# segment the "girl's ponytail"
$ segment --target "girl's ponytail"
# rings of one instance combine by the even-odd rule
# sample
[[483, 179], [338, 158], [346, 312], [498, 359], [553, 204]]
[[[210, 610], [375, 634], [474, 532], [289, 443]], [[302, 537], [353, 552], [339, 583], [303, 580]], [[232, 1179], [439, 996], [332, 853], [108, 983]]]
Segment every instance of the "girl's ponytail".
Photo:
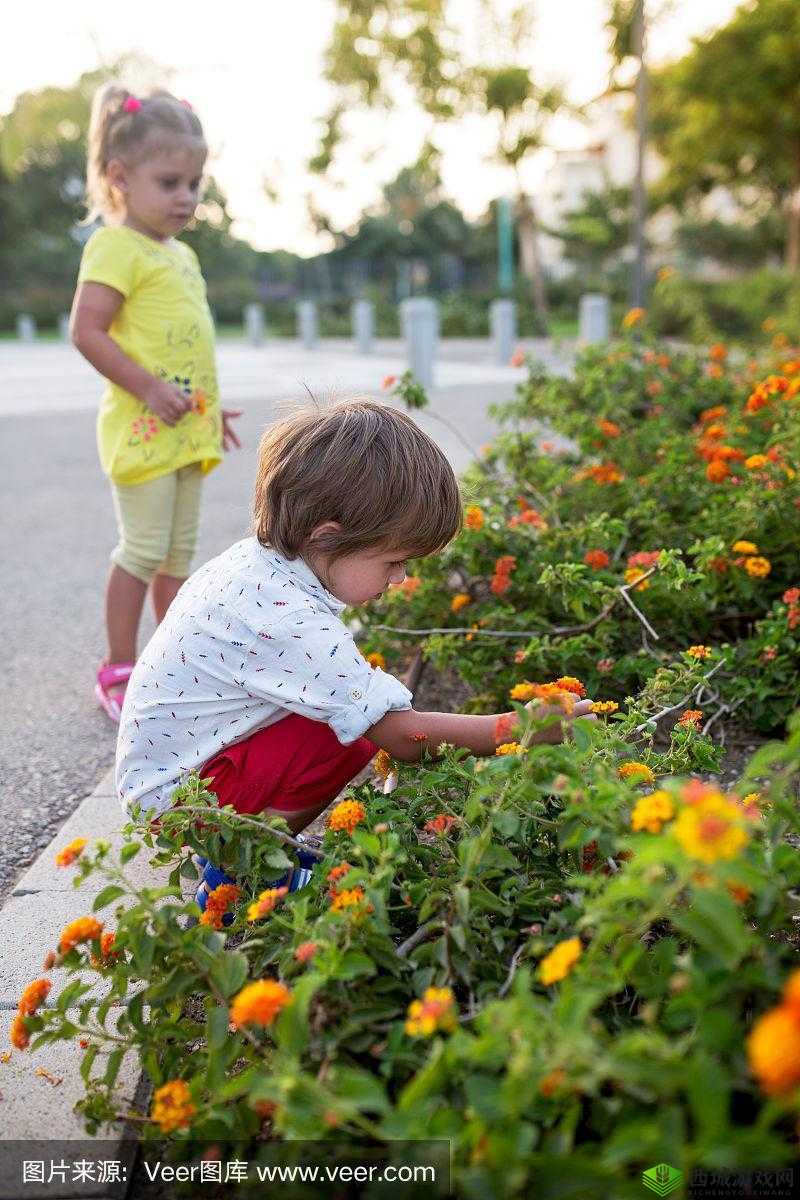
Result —
[[107, 179], [106, 170], [110, 157], [109, 150], [111, 126], [124, 114], [124, 104], [129, 95], [128, 91], [117, 84], [109, 82], [96, 91], [92, 104], [88, 136], [87, 171], [86, 189], [88, 214], [85, 220], [89, 223], [104, 215], [112, 215], [116, 206], [112, 190]]
[[108, 163], [115, 157], [132, 163], [144, 147], [148, 135], [157, 134], [187, 136], [195, 139], [205, 152], [206, 148], [200, 121], [187, 103], [179, 100], [166, 91], [159, 90], [140, 100], [119, 84], [109, 82], [101, 87], [94, 96], [91, 111], [88, 138], [86, 194], [88, 215], [85, 223], [90, 223], [100, 217], [115, 217], [120, 205], [109, 182], [107, 172]]

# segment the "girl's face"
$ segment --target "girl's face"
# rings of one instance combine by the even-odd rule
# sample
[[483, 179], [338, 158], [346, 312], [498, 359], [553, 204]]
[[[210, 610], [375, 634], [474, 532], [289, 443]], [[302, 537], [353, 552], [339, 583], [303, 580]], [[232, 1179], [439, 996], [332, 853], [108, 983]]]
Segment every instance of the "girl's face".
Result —
[[206, 154], [205, 148], [192, 137], [177, 135], [159, 135], [151, 153], [133, 166], [125, 165], [118, 159], [110, 161], [107, 168], [109, 180], [123, 198], [126, 225], [157, 240], [165, 240], [178, 234], [192, 218], [197, 204]]
[[[328, 590], [339, 600], [349, 605], [361, 605], [380, 597], [390, 585], [402, 583], [406, 576], [406, 564], [411, 555], [402, 551], [374, 549], [360, 550], [344, 556], [331, 563], [326, 556], [309, 551], [302, 555]], [[327, 530], [332, 526], [321, 526]]]

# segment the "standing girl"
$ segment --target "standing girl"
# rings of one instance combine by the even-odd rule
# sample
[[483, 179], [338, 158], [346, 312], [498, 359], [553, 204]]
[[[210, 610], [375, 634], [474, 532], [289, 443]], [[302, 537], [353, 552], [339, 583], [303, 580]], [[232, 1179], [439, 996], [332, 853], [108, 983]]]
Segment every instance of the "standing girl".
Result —
[[223, 450], [240, 444], [229, 422], [240, 412], [220, 410], [215, 367], [213, 325], [197, 257], [188, 245], [174, 239], [193, 217], [207, 153], [201, 124], [189, 105], [162, 90], [142, 99], [111, 83], [96, 94], [90, 120], [87, 183], [90, 218], [102, 217], [106, 224], [91, 235], [83, 253], [70, 325], [73, 344], [107, 381], [98, 416], [97, 433], [101, 465], [110, 479], [119, 534], [106, 587], [107, 658], [97, 672], [95, 695], [110, 718], [118, 723], [125, 689], [136, 658], [137, 635], [146, 592], [150, 586], [155, 620], [160, 622], [189, 572], [197, 537], [202, 479], [221, 459]]

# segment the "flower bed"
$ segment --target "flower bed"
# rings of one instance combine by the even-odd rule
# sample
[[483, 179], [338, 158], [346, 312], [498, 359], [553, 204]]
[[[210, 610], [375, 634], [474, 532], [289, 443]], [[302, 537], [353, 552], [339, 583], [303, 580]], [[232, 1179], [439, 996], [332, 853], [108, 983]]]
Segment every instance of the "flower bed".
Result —
[[[168, 1137], [177, 1151], [241, 1138], [252, 1158], [277, 1141], [334, 1137], [359, 1146], [438, 1137], [452, 1142], [455, 1191], [463, 1196], [562, 1196], [567, 1175], [581, 1197], [641, 1194], [641, 1171], [664, 1160], [680, 1170], [776, 1167], [789, 1162], [800, 1105], [800, 986], [794, 932], [798, 913], [800, 720], [787, 717], [797, 696], [797, 401], [790, 371], [762, 387], [728, 368], [721, 352], [700, 363], [632, 345], [584, 357], [574, 382], [549, 380], [535, 370], [505, 417], [510, 425], [472, 471], [465, 531], [441, 558], [424, 564], [367, 624], [364, 650], [393, 661], [422, 639], [429, 659], [459, 673], [481, 710], [514, 707], [519, 719], [497, 729], [498, 754], [482, 760], [444, 746], [438, 760], [400, 769], [380, 754], [377, 782], [358, 785], [331, 811], [312, 884], [294, 895], [275, 885], [296, 847], [284, 824], [220, 811], [195, 777], [157, 828], [132, 826], [120, 860], [77, 839], [58, 856], [63, 869], [109, 877], [90, 914], [69, 925], [49, 959], [77, 973], [52, 1008], [43, 1008], [50, 980], [33, 981], [22, 997], [13, 1035], [18, 1050], [62, 1037], [81, 1043], [89, 1128], [120, 1118], [111, 1089], [125, 1053], [137, 1053], [155, 1088], [148, 1110], [134, 1114], [145, 1138]], [[711, 735], [734, 708], [780, 737], [764, 745], [726, 791], [698, 778], [716, 774], [723, 754]], [[587, 690], [597, 699], [597, 723], [576, 722], [574, 742], [532, 746], [538, 720], [525, 703], [558, 694], [566, 706]], [[216, 890], [201, 923], [186, 929], [195, 850], [208, 855], [241, 883]], [[148, 849], [172, 872], [169, 888], [134, 891], [125, 878], [125, 862]], [[575, 451], [542, 454], [534, 417], [572, 440]], [[107, 983], [104, 1002], [88, 998], [87, 970]]]

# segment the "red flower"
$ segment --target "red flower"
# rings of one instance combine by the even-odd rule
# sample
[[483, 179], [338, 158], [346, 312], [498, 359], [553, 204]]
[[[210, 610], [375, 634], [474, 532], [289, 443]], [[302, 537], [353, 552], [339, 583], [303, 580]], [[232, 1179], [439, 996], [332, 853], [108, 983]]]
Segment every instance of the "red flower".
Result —
[[584, 563], [594, 570], [600, 570], [609, 566], [610, 562], [610, 557], [606, 551], [601, 549], [588, 550], [584, 556]]

